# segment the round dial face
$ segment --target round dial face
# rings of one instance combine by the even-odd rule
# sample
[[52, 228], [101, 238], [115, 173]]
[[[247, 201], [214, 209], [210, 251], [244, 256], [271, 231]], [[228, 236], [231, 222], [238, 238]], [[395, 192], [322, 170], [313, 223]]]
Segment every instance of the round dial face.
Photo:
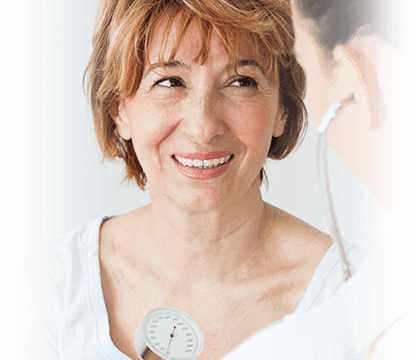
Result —
[[142, 334], [146, 340], [148, 346], [154, 353], [163, 358], [169, 360], [174, 360], [195, 359], [202, 352], [203, 344], [203, 336], [197, 324], [186, 314], [176, 309], [164, 307], [165, 308], [157, 308], [149, 312], [145, 317], [139, 328], [141, 328]]

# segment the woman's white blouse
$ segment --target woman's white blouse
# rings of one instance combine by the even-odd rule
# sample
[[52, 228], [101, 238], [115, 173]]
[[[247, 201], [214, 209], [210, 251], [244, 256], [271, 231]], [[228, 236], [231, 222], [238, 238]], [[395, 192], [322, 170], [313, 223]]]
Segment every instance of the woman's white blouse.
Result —
[[[54, 248], [50, 258], [52, 263], [47, 265], [47, 275], [42, 281], [39, 305], [41, 346], [42, 359], [47, 360], [53, 359], [70, 360], [78, 359], [99, 360], [109, 359], [114, 360], [125, 360], [130, 359], [118, 350], [112, 342], [109, 333], [108, 315], [106, 310], [101, 283], [99, 260], [99, 234], [101, 223], [110, 217], [101, 216], [88, 226], [67, 233]], [[344, 274], [342, 270], [342, 263], [337, 246], [332, 245], [318, 266], [304, 295], [295, 312], [300, 313], [308, 311], [334, 295], [337, 290], [344, 282]], [[279, 327], [284, 333], [285, 321], [279, 321], [263, 331], [263, 339], [266, 332], [266, 341], [273, 342], [273, 338], [267, 338], [267, 330]], [[251, 342], [249, 337], [243, 344]], [[285, 319], [294, 315], [287, 315]]]

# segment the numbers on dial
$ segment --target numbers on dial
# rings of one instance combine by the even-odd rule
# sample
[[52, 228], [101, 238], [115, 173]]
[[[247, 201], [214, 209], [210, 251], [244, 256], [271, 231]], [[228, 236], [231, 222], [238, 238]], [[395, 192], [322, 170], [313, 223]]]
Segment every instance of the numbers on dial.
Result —
[[180, 358], [192, 357], [193, 353], [198, 350], [198, 338], [191, 324], [181, 317], [169, 314], [159, 314], [158, 314], [147, 321], [146, 332], [147, 330], [148, 337], [154, 347], [159, 351], [170, 356], [171, 359]]

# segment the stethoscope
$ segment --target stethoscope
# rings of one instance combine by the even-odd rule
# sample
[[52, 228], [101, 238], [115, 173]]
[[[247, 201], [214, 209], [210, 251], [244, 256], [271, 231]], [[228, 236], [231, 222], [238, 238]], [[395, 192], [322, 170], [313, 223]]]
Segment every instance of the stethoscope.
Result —
[[319, 181], [320, 181], [326, 201], [328, 205], [330, 214], [331, 224], [330, 228], [333, 236], [339, 248], [340, 254], [344, 265], [343, 268], [345, 275], [345, 280], [348, 280], [351, 276], [350, 264], [346, 256], [345, 250], [342, 241], [339, 223], [335, 210], [333, 198], [331, 195], [331, 191], [329, 179], [326, 138], [331, 121], [335, 118], [336, 114], [344, 107], [355, 101], [354, 93], [350, 95], [350, 96], [332, 104], [326, 111], [318, 127], [318, 133], [317, 160]]

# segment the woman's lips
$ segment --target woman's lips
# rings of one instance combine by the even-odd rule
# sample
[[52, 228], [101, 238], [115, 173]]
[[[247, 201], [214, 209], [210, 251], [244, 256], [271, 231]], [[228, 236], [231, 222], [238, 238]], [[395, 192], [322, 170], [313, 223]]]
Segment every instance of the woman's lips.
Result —
[[218, 151], [218, 152], [198, 153], [176, 153], [172, 156], [186, 159], [199, 160], [212, 160], [218, 158], [224, 158], [230, 155], [231, 155], [231, 153], [226, 151]]
[[188, 177], [195, 179], [204, 180], [214, 178], [220, 176], [228, 167], [233, 157], [233, 155], [227, 152], [215, 152], [217, 153], [195, 154], [187, 154], [182, 157], [178, 154], [173, 156], [175, 163], [181, 172]]

